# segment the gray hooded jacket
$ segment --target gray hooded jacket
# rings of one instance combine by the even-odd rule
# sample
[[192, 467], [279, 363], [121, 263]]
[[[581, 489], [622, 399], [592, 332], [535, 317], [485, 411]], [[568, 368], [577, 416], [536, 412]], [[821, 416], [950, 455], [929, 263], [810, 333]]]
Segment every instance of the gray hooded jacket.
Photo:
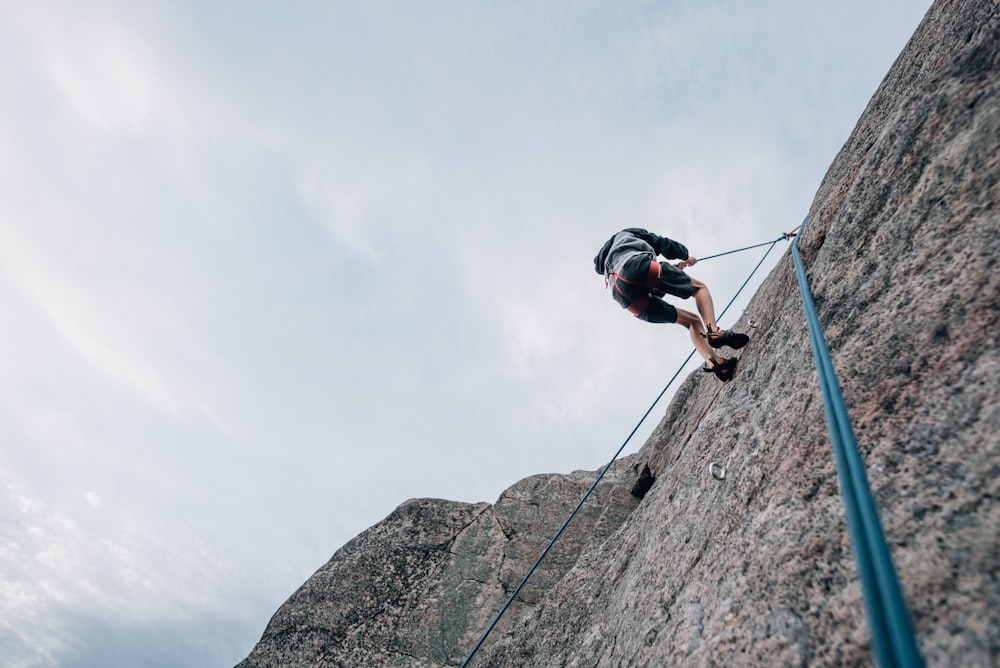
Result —
[[686, 260], [689, 256], [687, 248], [682, 244], [640, 228], [628, 228], [619, 232], [606, 241], [594, 259], [595, 272], [609, 277], [614, 273], [628, 281], [635, 281], [638, 285], [632, 285], [623, 281], [617, 285], [625, 294], [616, 289], [611, 291], [614, 299], [625, 308], [640, 294], [648, 292], [648, 288], [642, 285], [647, 277], [650, 261], [659, 256], [669, 259]]

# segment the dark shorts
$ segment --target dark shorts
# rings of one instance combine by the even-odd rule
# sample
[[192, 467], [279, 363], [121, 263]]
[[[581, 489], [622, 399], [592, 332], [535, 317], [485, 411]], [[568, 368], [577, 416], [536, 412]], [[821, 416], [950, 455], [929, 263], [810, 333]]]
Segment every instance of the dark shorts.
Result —
[[667, 262], [660, 262], [662, 271], [659, 289], [652, 291], [653, 297], [645, 311], [637, 317], [640, 319], [652, 323], [675, 323], [677, 319], [677, 311], [675, 307], [661, 299], [663, 295], [668, 294], [686, 299], [694, 295], [695, 289], [690, 278], [686, 273]]

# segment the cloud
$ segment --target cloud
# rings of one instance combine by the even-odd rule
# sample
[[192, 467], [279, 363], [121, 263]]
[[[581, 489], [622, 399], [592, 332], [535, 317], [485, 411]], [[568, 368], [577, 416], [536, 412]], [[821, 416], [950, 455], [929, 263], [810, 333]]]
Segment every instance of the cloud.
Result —
[[[3, 469], [5, 482], [0, 494], [0, 503], [7, 526], [17, 528], [16, 534], [5, 530], [5, 540], [0, 546], [0, 559], [5, 566], [0, 578], [0, 631], [8, 657], [23, 661], [23, 665], [68, 665], [57, 657], [72, 654], [76, 665], [81, 653], [105, 652], [119, 659], [102, 665], [124, 665], [122, 647], [103, 647], [96, 640], [95, 629], [131, 628], [166, 629], [173, 627], [197, 628], [192, 619], [211, 617], [218, 628], [245, 624], [243, 607], [233, 603], [249, 600], [227, 573], [227, 560], [213, 551], [195, 531], [161, 527], [149, 514], [91, 503], [86, 511], [59, 509], [30, 496], [9, 481], [9, 470]], [[179, 645], [166, 653], [174, 655], [204, 641], [175, 638]], [[155, 663], [160, 659], [154, 655], [140, 665], [177, 665], [181, 663]], [[153, 643], [147, 650], [168, 650], [167, 643]], [[97, 497], [89, 491], [81, 501]], [[80, 638], [88, 638], [82, 647]]]
[[[0, 223], [0, 256], [5, 277], [21, 292], [20, 304], [36, 309], [79, 357], [112, 384], [132, 393], [159, 410], [178, 417], [185, 408], [213, 415], [209, 401], [192, 392], [193, 382], [183, 376], [181, 359], [195, 357], [197, 365], [207, 361], [194, 336], [169, 310], [169, 306], [152, 295], [132, 279], [116, 279], [114, 268], [105, 265], [107, 248], [89, 257], [80, 254], [81, 246], [74, 246], [74, 256], [67, 257], [51, 247], [45, 250], [33, 239], [19, 229], [20, 225], [7, 218]], [[122, 252], [115, 248], [111, 254]]]
[[415, 220], [424, 220], [433, 215], [434, 196], [442, 193], [430, 161], [417, 152], [400, 147], [386, 151], [376, 143], [366, 146], [354, 140], [337, 142], [321, 155], [301, 155], [295, 178], [296, 193], [312, 219], [329, 234], [334, 244], [369, 262], [383, 265], [393, 261], [402, 253], [414, 254], [426, 249], [418, 241], [429, 232], [425, 227], [412, 225]]
[[[62, 668], [134, 668], [139, 665], [148, 668], [173, 668], [185, 666], [231, 666], [246, 656], [260, 634], [249, 631], [245, 620], [237, 616], [206, 613], [194, 613], [184, 619], [161, 621], [155, 624], [144, 623], [140, 620], [112, 619], [80, 611], [64, 620], [65, 635], [73, 639], [51, 655], [53, 665]], [[87, 639], [83, 643], [76, 639]]]
[[178, 123], [179, 110], [159, 69], [155, 51], [139, 32], [122, 20], [113, 7], [89, 4], [85, 9], [73, 3], [33, 4], [8, 5], [6, 16], [26, 38], [26, 45], [34, 51], [41, 68], [68, 105], [83, 119], [105, 130], [121, 130], [138, 133], [160, 124], [174, 125]]

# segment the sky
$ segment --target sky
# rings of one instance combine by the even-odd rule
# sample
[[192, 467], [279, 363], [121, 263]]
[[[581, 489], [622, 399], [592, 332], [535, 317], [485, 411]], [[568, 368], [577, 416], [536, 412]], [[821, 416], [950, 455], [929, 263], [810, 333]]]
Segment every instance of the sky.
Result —
[[[847, 0], [837, 3], [701, 1], [321, 2], [110, 0], [78, 2], [0, 0], [0, 596], [0, 657], [11, 668], [231, 667], [247, 655], [276, 608], [343, 544], [412, 497], [491, 502], [526, 475], [601, 469], [692, 349], [683, 328], [638, 322], [615, 304], [591, 262], [604, 240], [623, 227], [643, 227], [685, 243], [695, 258], [775, 239], [801, 222], [824, 173], [930, 4], [928, 0]], [[759, 249], [697, 264], [688, 272], [707, 283], [721, 310], [762, 256]], [[624, 452], [636, 452], [667, 408], [663, 401]], [[730, 326], [746, 306], [748, 291], [720, 323]], [[782, 241], [764, 264], [768, 271], [788, 247]]]

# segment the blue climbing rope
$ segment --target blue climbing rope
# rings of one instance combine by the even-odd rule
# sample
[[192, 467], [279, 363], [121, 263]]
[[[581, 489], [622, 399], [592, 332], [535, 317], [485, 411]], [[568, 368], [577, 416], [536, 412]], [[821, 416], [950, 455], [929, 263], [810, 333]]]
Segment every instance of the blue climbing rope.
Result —
[[831, 442], [845, 505], [849, 531], [854, 549], [875, 656], [881, 667], [919, 667], [924, 665], [899, 583], [884, 536], [867, 478], [864, 465], [835, 373], [798, 247], [799, 242], [808, 220], [807, 215], [791, 247], [820, 383]]
[[794, 229], [792, 232], [784, 233], [779, 238], [774, 241], [760, 243], [707, 256], [699, 259], [699, 261], [703, 261], [720, 257], [744, 251], [769, 245], [772, 247], [778, 241], [790, 239], [796, 235]]
[[[673, 383], [697, 351], [692, 350], [644, 414], [584, 495], [571, 513], [555, 534], [492, 621], [462, 664], [460, 668], [466, 668], [534, 573], [600, 482]], [[717, 318], [723, 317], [755, 275], [778, 242], [792, 238], [793, 233], [787, 233], [772, 241], [705, 257], [701, 261], [762, 246], [769, 245], [768, 249], [750, 274]]]

